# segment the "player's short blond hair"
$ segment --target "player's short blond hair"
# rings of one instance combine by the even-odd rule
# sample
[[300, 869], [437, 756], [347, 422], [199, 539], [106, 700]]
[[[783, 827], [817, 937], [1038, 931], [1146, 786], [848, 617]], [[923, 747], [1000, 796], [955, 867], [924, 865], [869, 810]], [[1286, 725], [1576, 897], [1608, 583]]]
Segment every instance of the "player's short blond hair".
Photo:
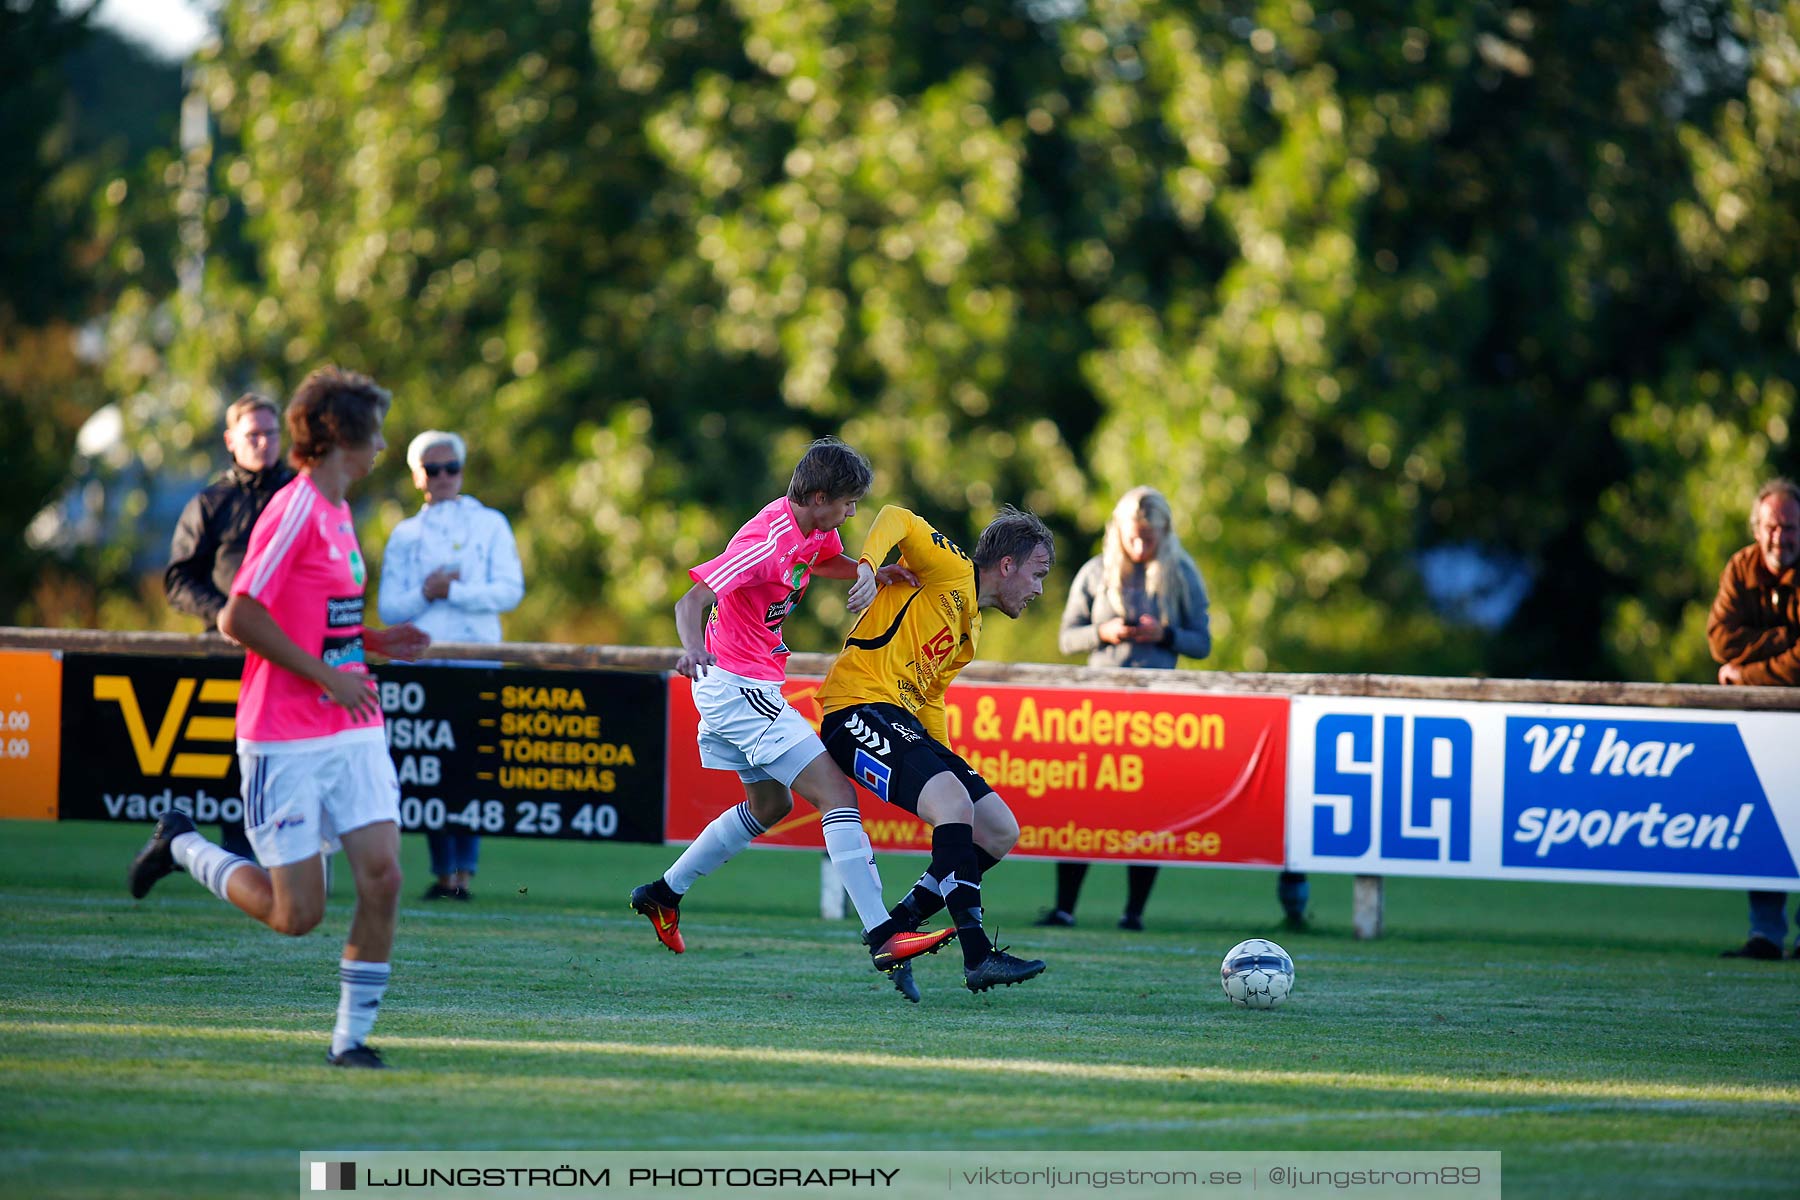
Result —
[[258, 410], [267, 411], [279, 420], [281, 415], [279, 407], [273, 399], [255, 392], [246, 392], [226, 408], [225, 419], [227, 428], [235, 426], [237, 422], [250, 413]]

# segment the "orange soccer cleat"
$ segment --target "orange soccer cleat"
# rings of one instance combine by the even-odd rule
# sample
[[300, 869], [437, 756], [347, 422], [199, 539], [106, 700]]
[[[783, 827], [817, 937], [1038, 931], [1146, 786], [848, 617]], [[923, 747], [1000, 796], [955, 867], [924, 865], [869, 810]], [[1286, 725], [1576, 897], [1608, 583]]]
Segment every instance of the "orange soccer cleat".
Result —
[[935, 953], [956, 936], [954, 927], [931, 931], [904, 931], [895, 933], [870, 952], [876, 969], [885, 972], [890, 971], [911, 959], [924, 954]]
[[685, 952], [685, 942], [679, 930], [679, 912], [676, 906], [662, 903], [652, 895], [653, 883], [637, 887], [632, 891], [629, 902], [632, 910], [649, 919], [659, 941], [672, 952], [679, 954]]

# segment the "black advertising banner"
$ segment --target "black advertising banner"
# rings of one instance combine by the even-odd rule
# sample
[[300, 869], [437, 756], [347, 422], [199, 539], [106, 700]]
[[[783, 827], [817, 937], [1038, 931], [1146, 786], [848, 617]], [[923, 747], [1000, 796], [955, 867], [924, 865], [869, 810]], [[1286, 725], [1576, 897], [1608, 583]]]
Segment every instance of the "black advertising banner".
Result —
[[[390, 664], [375, 671], [401, 793], [400, 812], [403, 830], [464, 829], [488, 835], [659, 843], [663, 840], [667, 684], [661, 675], [623, 672], [527, 670]], [[203, 824], [242, 816], [234, 729], [241, 660], [69, 653], [63, 662], [61, 819], [150, 821], [176, 803]]]
[[402, 829], [462, 829], [483, 834], [662, 843], [666, 737], [666, 680], [657, 674], [389, 665], [377, 671], [390, 749], [400, 781]]
[[242, 668], [241, 659], [69, 653], [63, 657], [62, 728], [59, 818], [144, 822], [159, 816], [173, 803], [189, 811], [202, 824], [242, 818], [235, 736], [235, 711]]

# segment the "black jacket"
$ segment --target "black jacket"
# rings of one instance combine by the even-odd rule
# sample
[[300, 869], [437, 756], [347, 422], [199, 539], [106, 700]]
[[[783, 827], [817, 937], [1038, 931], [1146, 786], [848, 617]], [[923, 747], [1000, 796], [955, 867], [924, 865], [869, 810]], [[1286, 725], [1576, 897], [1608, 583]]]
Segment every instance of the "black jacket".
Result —
[[205, 620], [210, 631], [227, 600], [230, 588], [245, 554], [255, 522], [273, 495], [295, 477], [295, 471], [284, 461], [265, 471], [253, 473], [235, 464], [188, 502], [180, 516], [171, 544], [170, 562], [164, 576], [165, 590], [172, 607]]

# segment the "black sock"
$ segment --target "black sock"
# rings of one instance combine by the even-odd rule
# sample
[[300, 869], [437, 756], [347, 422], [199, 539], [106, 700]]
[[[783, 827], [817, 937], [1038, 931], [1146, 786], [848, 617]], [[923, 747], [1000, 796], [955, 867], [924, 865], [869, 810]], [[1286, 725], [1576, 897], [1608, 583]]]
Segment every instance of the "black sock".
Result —
[[1124, 911], [1127, 916], [1141, 916], [1157, 876], [1158, 867], [1138, 864], [1128, 866], [1128, 893]]
[[[940, 894], [921, 879], [890, 912], [890, 918], [901, 928], [910, 930], [919, 928], [924, 922], [944, 908], [945, 904]], [[982, 879], [1000, 860], [978, 845], [975, 850], [978, 870]]]
[[944, 907], [941, 897], [921, 880], [890, 910], [890, 922], [909, 928], [915, 929], [922, 925], [926, 920]]
[[650, 884], [650, 896], [659, 903], [669, 907], [677, 907], [681, 900], [681, 895], [675, 893], [664, 878], [659, 877]]
[[982, 928], [980, 873], [970, 824], [939, 824], [933, 832], [933, 853], [929, 873], [937, 883], [958, 935], [965, 959], [965, 966], [972, 967], [982, 962], [991, 951], [992, 945]]
[[1056, 868], [1056, 909], [1072, 916], [1075, 910], [1082, 884], [1088, 871], [1088, 864], [1080, 862], [1058, 862]]

